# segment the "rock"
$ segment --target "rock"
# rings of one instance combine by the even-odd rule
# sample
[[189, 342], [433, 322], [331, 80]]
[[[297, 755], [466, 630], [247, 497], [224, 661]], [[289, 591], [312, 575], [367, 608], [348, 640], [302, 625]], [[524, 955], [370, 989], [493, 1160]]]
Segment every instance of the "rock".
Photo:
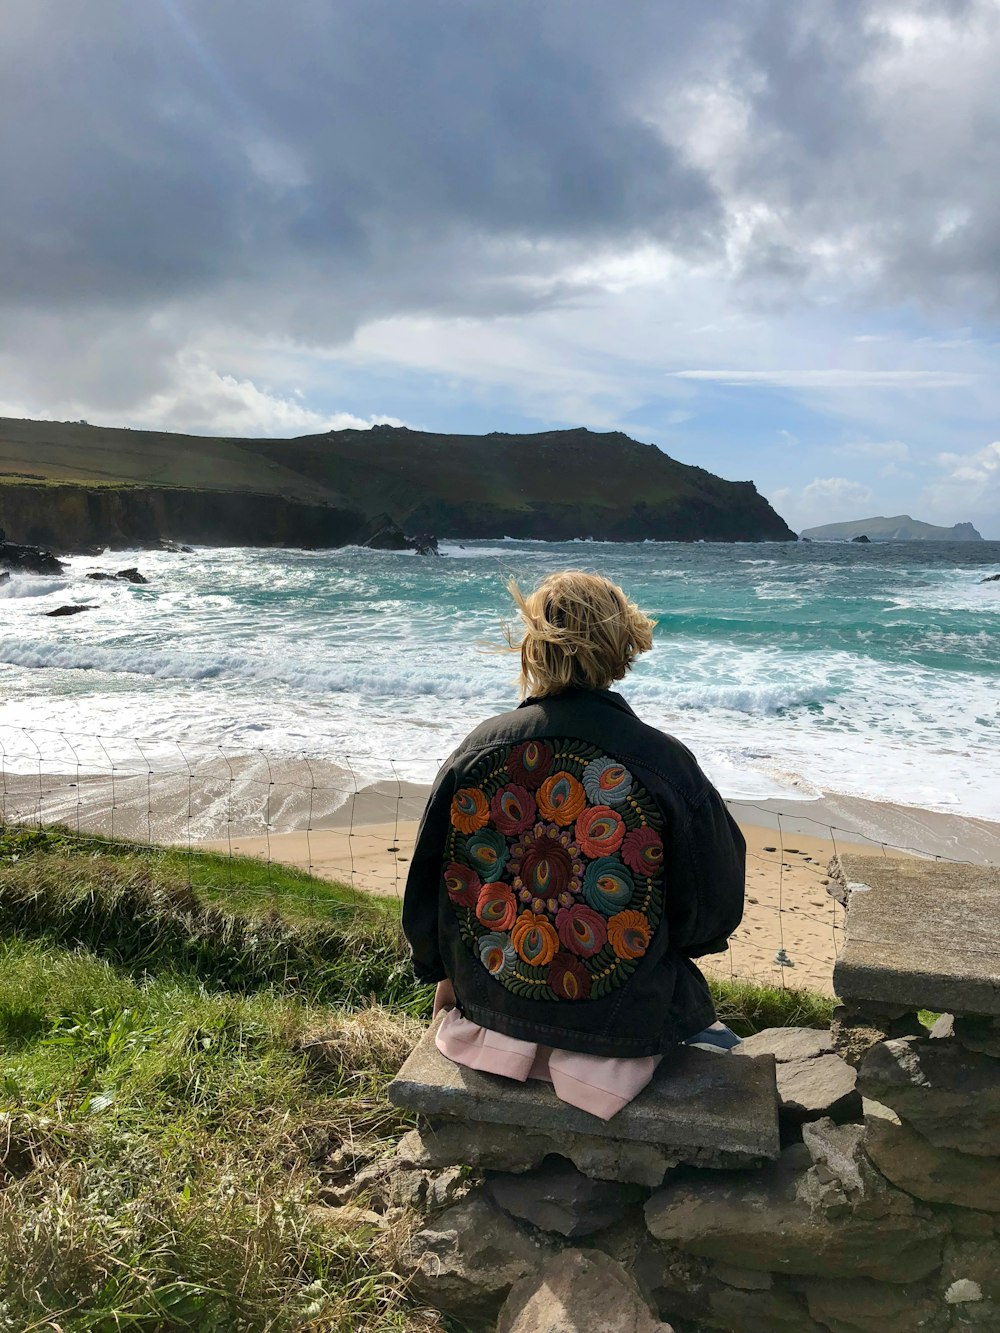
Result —
[[10, 582], [11, 576], [9, 572], [5, 571], [0, 572], [0, 586]]
[[[434, 1116], [415, 1132], [419, 1139], [423, 1160], [427, 1165], [438, 1167], [460, 1164], [505, 1172], [523, 1172], [538, 1166], [553, 1154], [569, 1160], [583, 1173], [599, 1180], [623, 1182], [649, 1186], [659, 1185], [670, 1168], [700, 1155], [692, 1149], [680, 1154], [650, 1144], [580, 1134], [519, 1131], [508, 1126], [470, 1122]], [[706, 1150], [703, 1156], [705, 1164], [739, 1165], [743, 1159], [736, 1157], [727, 1162], [724, 1156]]]
[[850, 1281], [823, 1279], [811, 1279], [801, 1285], [811, 1314], [831, 1333], [943, 1333], [948, 1324], [947, 1316], [927, 1288], [878, 1282], [863, 1278]]
[[485, 1193], [504, 1211], [543, 1230], [556, 1232], [568, 1238], [586, 1236], [613, 1224], [623, 1217], [629, 1205], [643, 1198], [642, 1190], [621, 1184], [589, 1179], [569, 1162], [559, 1158], [551, 1158], [539, 1168], [525, 1173], [495, 1175], [486, 1180]]
[[50, 617], [59, 617], [70, 616], [81, 613], [94, 607], [94, 604], [75, 604], [61, 606], [53, 610], [41, 614]]
[[831, 1027], [831, 1033], [836, 1053], [849, 1064], [856, 1067], [872, 1047], [888, 1039], [912, 1035], [923, 1035], [926, 1031], [915, 1012], [903, 1007], [865, 1003], [835, 1006]]
[[333, 1206], [345, 1206], [363, 1200], [371, 1210], [382, 1215], [394, 1208], [407, 1207], [433, 1213], [459, 1202], [470, 1190], [470, 1172], [462, 1166], [453, 1166], [435, 1171], [413, 1163], [411, 1151], [398, 1149], [393, 1153], [362, 1166], [340, 1185], [326, 1185], [320, 1193], [324, 1203]]
[[861, 1097], [856, 1088], [856, 1071], [841, 1057], [832, 1053], [808, 1059], [787, 1061], [777, 1066], [777, 1082], [782, 1120], [795, 1124], [827, 1117], [842, 1122], [861, 1118]]
[[945, 1013], [939, 1016], [930, 1029], [929, 1037], [937, 1040], [946, 1039], [955, 1036], [955, 1019], [953, 1015]]
[[870, 544], [870, 538], [866, 535], [862, 534], [851, 538], [851, 542], [857, 544]]
[[923, 1200], [1000, 1213], [1000, 1157], [975, 1156], [948, 1148], [935, 1146], [886, 1107], [865, 1100], [865, 1148], [869, 1157], [887, 1179], [900, 1188]]
[[1000, 581], [1000, 573], [992, 575], [989, 575], [980, 580], [982, 584]]
[[961, 1279], [952, 1283], [947, 1289], [944, 1295], [945, 1301], [949, 1304], [955, 1304], [973, 1301], [979, 1301], [984, 1298], [980, 1284], [968, 1279]]
[[64, 565], [50, 552], [34, 546], [18, 544], [0, 540], [0, 568], [26, 573], [46, 575], [65, 573]]
[[648, 1293], [662, 1316], [671, 1319], [682, 1319], [699, 1325], [708, 1316], [712, 1294], [722, 1289], [723, 1284], [711, 1274], [709, 1265], [705, 1260], [683, 1252], [673, 1246], [656, 1242], [646, 1233], [628, 1267], [643, 1291]]
[[734, 1048], [732, 1055], [755, 1056], [762, 1054], [772, 1054], [778, 1064], [790, 1061], [811, 1058], [833, 1052], [833, 1038], [829, 1029], [795, 1028], [769, 1028], [743, 1039], [740, 1046]]
[[980, 1240], [993, 1238], [997, 1219], [989, 1214], [966, 1208], [952, 1207], [940, 1207], [935, 1209], [935, 1213], [945, 1219], [954, 1237], [958, 1238]]
[[398, 551], [413, 550], [422, 555], [439, 555], [437, 539], [429, 534], [424, 534], [414, 537], [407, 536], [399, 524], [383, 515], [381, 520], [376, 520], [377, 526], [370, 537], [361, 544], [371, 549], [387, 551]]
[[168, 539], [163, 538], [154, 544], [159, 550], [169, 553], [194, 553], [194, 548], [188, 545], [180, 544]]
[[980, 1287], [984, 1298], [1000, 1301], [1000, 1237], [994, 1236], [987, 1240], [949, 1240], [946, 1245], [940, 1280], [946, 1288], [956, 1281], [973, 1281]]
[[476, 1134], [486, 1125], [513, 1125], [512, 1137], [523, 1137], [525, 1129], [552, 1136], [552, 1150], [570, 1159], [583, 1171], [606, 1179], [635, 1179], [640, 1183], [656, 1183], [647, 1172], [640, 1177], [622, 1177], [615, 1171], [591, 1170], [567, 1144], [572, 1136], [585, 1136], [585, 1153], [596, 1139], [606, 1139], [605, 1157], [628, 1159], [637, 1147], [652, 1147], [669, 1165], [681, 1161], [729, 1160], [734, 1163], [776, 1156], [779, 1148], [774, 1062], [769, 1056], [736, 1060], [681, 1046], [664, 1056], [650, 1085], [608, 1123], [559, 1100], [550, 1085], [537, 1081], [502, 1081], [446, 1060], [436, 1048], [432, 1024], [387, 1090], [394, 1105], [435, 1117], [446, 1116], [472, 1123]]
[[711, 1273], [726, 1285], [745, 1290], [769, 1290], [773, 1285], [774, 1280], [772, 1274], [743, 1268], [724, 1263], [716, 1263], [711, 1266]]
[[106, 571], [91, 571], [86, 575], [87, 579], [94, 581], [122, 581], [142, 585], [148, 584], [149, 580], [141, 574], [137, 568], [132, 567], [113, 574]]
[[843, 876], [850, 889], [846, 941], [834, 969], [834, 991], [847, 1004], [878, 1002], [911, 1010], [1000, 1016], [1000, 868], [948, 863], [914, 858], [850, 855], [839, 857]]
[[514, 1284], [538, 1271], [541, 1264], [557, 1251], [554, 1243], [516, 1223], [480, 1195], [475, 1195], [443, 1213], [408, 1240], [401, 1258], [410, 1275], [410, 1289], [416, 1297], [456, 1318], [471, 1322], [493, 1319]]
[[829, 1030], [801, 1028], [771, 1028], [745, 1039], [734, 1051], [734, 1056], [772, 1054], [777, 1062], [776, 1074], [782, 1120], [788, 1126], [828, 1116], [840, 1121], [861, 1117], [861, 1099], [856, 1090], [856, 1074], [847, 1062], [833, 1052], [834, 1038]]
[[918, 1209], [910, 1197], [890, 1185], [868, 1162], [861, 1148], [862, 1126], [838, 1126], [827, 1120], [803, 1126], [804, 1143], [786, 1149], [779, 1160], [752, 1174], [678, 1172], [645, 1205], [647, 1226], [652, 1236], [703, 1257], [727, 1262], [737, 1255], [742, 1267], [810, 1276], [865, 1276], [899, 1284], [921, 1278], [939, 1266], [943, 1226]]
[[736, 1330], [740, 1333], [827, 1333], [826, 1327], [813, 1320], [810, 1316], [803, 1297], [785, 1288], [776, 1288], [766, 1291], [752, 1291], [722, 1288], [709, 1295], [709, 1312], [705, 1317], [714, 1329]]
[[1000, 1060], [1000, 1020], [995, 1018], [964, 1015], [954, 1018], [954, 1036], [968, 1050]]
[[547, 1259], [537, 1273], [523, 1279], [514, 1286], [502, 1308], [497, 1325], [497, 1333], [671, 1333], [670, 1327], [651, 1314], [634, 1281], [622, 1266], [601, 1252], [570, 1249]]
[[863, 1095], [889, 1107], [934, 1145], [984, 1157], [996, 1154], [1000, 1145], [1000, 1061], [968, 1050], [959, 1041], [911, 1037], [881, 1043], [867, 1054], [858, 1069], [858, 1085]]

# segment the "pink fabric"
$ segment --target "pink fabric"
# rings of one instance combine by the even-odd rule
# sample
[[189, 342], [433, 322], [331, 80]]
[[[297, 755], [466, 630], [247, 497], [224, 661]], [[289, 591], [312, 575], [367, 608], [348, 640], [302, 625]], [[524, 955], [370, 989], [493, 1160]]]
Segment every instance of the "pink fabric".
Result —
[[566, 1051], [516, 1039], [482, 1027], [462, 1016], [456, 1008], [446, 1012], [436, 1034], [436, 1047], [447, 1058], [466, 1067], [514, 1079], [522, 1083], [530, 1078], [550, 1082], [559, 1099], [607, 1121], [637, 1096], [650, 1081], [662, 1057], [611, 1058]]

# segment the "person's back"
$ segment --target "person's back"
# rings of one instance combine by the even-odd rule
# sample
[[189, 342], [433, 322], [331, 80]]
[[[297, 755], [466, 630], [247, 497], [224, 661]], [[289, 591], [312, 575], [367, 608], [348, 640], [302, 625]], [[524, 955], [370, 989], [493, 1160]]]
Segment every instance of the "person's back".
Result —
[[652, 625], [614, 585], [594, 576], [568, 572], [550, 577], [526, 600], [514, 589], [526, 627], [521, 650], [523, 689], [531, 694], [520, 707], [485, 722], [466, 738], [440, 772], [421, 825], [407, 883], [403, 920], [418, 980], [442, 983], [445, 1000], [453, 998], [471, 1033], [500, 1034], [517, 1042], [618, 1060], [654, 1056], [706, 1029], [716, 1018], [707, 985], [691, 959], [724, 948], [743, 911], [744, 843], [722, 800], [684, 745], [641, 721], [621, 696], [607, 689], [651, 643]]

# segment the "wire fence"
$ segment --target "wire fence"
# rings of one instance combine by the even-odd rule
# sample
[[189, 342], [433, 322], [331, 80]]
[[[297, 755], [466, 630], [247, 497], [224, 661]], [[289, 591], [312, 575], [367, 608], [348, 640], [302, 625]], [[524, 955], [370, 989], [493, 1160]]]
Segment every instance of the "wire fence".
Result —
[[[78, 839], [111, 839], [137, 849], [172, 848], [174, 865], [195, 888], [211, 866], [215, 886], [268, 902], [277, 911], [289, 906], [323, 915], [333, 901], [323, 887], [336, 884], [401, 900], [426, 787], [400, 775], [413, 770], [389, 758], [375, 771], [341, 754], [335, 762], [305, 753], [279, 755], [190, 741], [169, 741], [0, 725], [0, 827], [65, 827]], [[844, 932], [844, 891], [830, 864], [846, 850], [964, 860], [941, 851], [928, 824], [924, 846], [883, 840], [859, 828], [842, 827], [807, 814], [804, 802], [777, 809], [775, 803], [731, 802], [747, 838], [747, 908], [726, 953], [703, 960], [709, 972], [829, 991]]]

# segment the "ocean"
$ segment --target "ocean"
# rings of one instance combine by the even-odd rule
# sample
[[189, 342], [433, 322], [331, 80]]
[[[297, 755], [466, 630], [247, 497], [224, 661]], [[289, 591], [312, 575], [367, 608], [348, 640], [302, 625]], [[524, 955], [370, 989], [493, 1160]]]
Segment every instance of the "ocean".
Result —
[[[32, 767], [30, 744], [62, 736], [83, 768], [103, 765], [118, 741], [136, 742], [160, 754], [173, 743], [188, 753], [303, 755], [350, 767], [360, 784], [396, 777], [426, 783], [455, 743], [479, 720], [515, 704], [516, 657], [501, 653], [501, 620], [512, 612], [504, 584], [513, 575], [527, 588], [548, 571], [572, 565], [615, 578], [657, 622], [655, 645], [620, 688], [643, 718], [687, 742], [727, 797], [801, 799], [831, 792], [986, 818], [1000, 819], [1000, 582], [982, 582], [1000, 569], [1000, 543], [862, 545], [548, 542], [442, 542], [440, 559], [360, 550], [200, 549], [190, 555], [144, 552], [70, 558], [63, 578], [14, 577], [0, 588], [0, 736], [9, 768]], [[147, 586], [88, 581], [85, 573], [139, 564]], [[77, 617], [47, 618], [43, 612], [73, 602], [93, 605]]]

